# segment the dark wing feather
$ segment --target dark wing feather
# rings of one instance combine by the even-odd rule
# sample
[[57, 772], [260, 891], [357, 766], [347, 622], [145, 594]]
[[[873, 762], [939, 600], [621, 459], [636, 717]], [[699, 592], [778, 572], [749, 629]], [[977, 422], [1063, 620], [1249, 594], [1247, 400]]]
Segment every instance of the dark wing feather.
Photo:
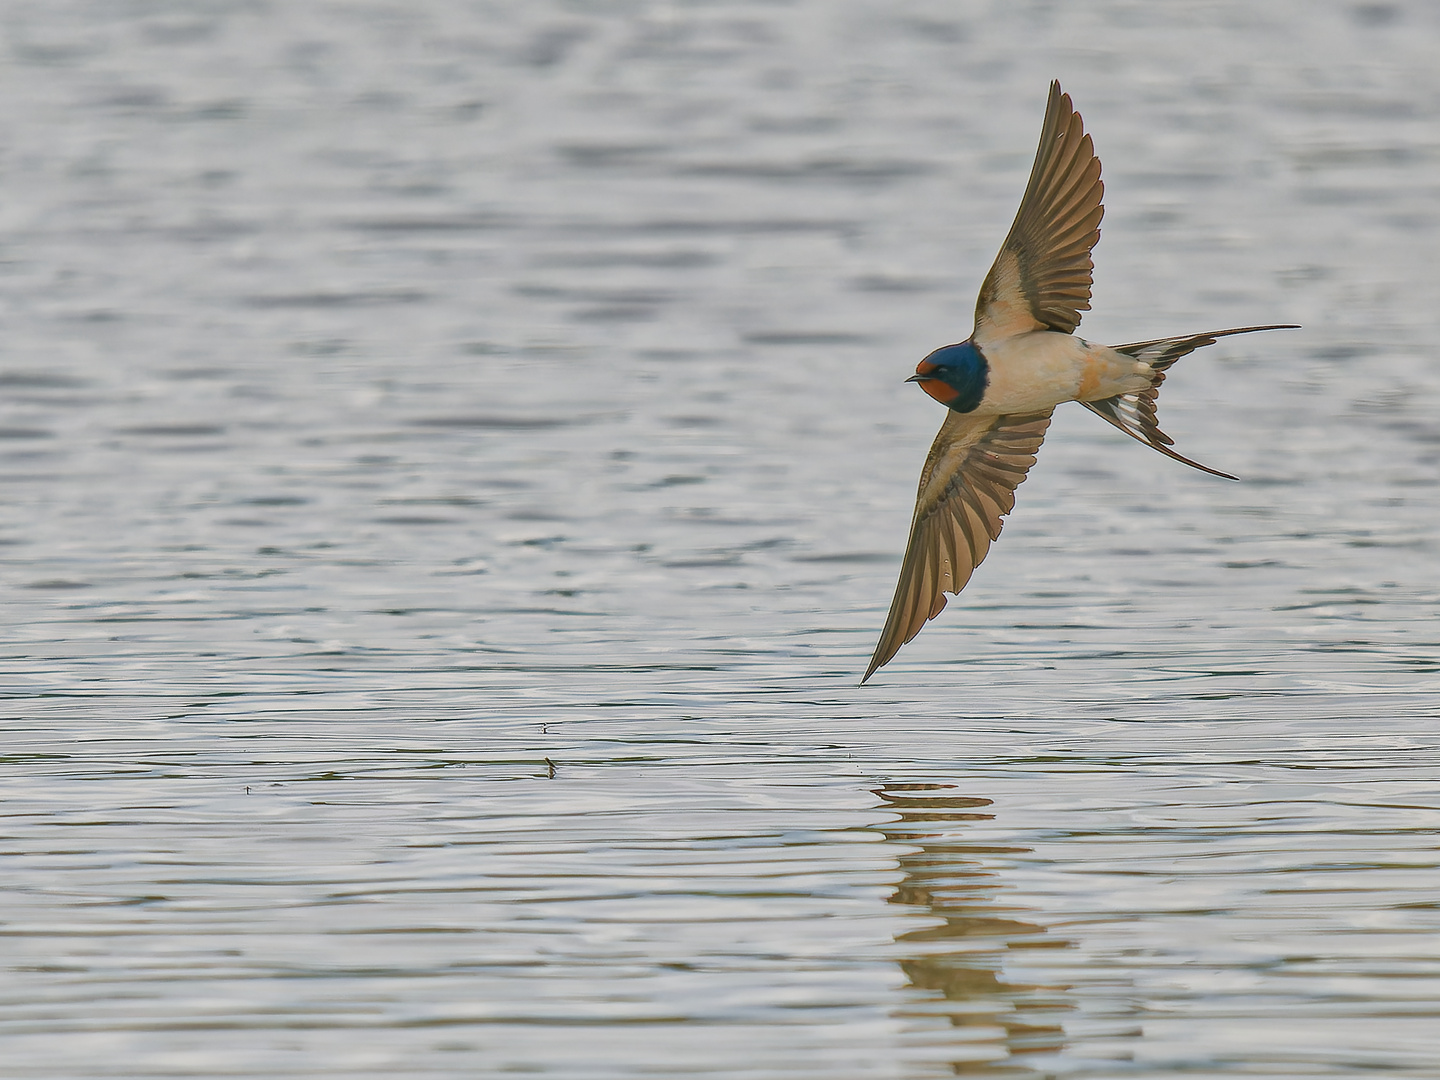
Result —
[[1015, 488], [1024, 480], [1049, 426], [1052, 410], [1032, 414], [1003, 416], [979, 416], [949, 412], [935, 440], [922, 471], [909, 542], [887, 621], [862, 684], [946, 606], [946, 593], [959, 593], [1001, 532], [1003, 517], [1013, 509]]
[[1022, 333], [1041, 329], [1071, 334], [1079, 324], [1082, 311], [1089, 310], [1093, 268], [1090, 253], [1099, 237], [1099, 224], [1103, 215], [1101, 168], [1090, 137], [1084, 133], [1082, 120], [1057, 82], [1052, 82], [1043, 129], [1028, 185], [1012, 228], [983, 284], [977, 301], [974, 339], [980, 346]]
[[1167, 369], [1179, 359], [1199, 348], [1213, 344], [1221, 337], [1277, 329], [1299, 328], [1291, 324], [1236, 328], [1114, 346], [1115, 350], [1148, 364], [1154, 373], [1150, 386], [1144, 390], [1099, 400], [1080, 402], [1088, 409], [1137, 440], [1176, 460], [1210, 474], [1233, 480], [1237, 477], [1201, 464], [1172, 450], [1173, 440], [1159, 428], [1157, 414], [1157, 399]]

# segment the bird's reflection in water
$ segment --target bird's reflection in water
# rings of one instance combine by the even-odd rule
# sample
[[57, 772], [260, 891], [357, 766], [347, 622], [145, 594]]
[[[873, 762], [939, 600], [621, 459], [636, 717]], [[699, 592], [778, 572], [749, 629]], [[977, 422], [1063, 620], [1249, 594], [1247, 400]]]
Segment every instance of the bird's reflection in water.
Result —
[[1048, 934], [1044, 927], [1018, 917], [1024, 911], [1004, 904], [997, 895], [1002, 885], [986, 864], [997, 855], [1028, 850], [966, 843], [967, 822], [992, 819], [982, 810], [991, 800], [961, 796], [953, 785], [895, 783], [875, 791], [900, 819], [878, 827], [888, 840], [919, 849], [899, 859], [904, 876], [890, 902], [920, 910], [941, 920], [938, 925], [912, 931], [896, 938], [902, 954], [899, 963], [911, 986], [927, 993], [903, 1012], [906, 1019], [927, 1026], [943, 1018], [954, 1027], [944, 1059], [957, 1076], [975, 1077], [1038, 1078], [1045, 1074], [1023, 1063], [1024, 1056], [1060, 1053], [1066, 1040], [1060, 1017], [1068, 1008], [1064, 987], [1029, 985], [1006, 981], [1003, 969], [1008, 952], [1021, 948], [1067, 948], [1071, 943]]

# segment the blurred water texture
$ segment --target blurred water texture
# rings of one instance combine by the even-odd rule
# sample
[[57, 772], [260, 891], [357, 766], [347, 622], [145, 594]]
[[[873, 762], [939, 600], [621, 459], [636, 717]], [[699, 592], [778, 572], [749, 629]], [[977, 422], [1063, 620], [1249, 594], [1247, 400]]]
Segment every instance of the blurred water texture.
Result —
[[[1440, 1057], [1440, 643], [1436, 489], [1439, 457], [1440, 10], [1428, 3], [845, 0], [14, 2], [0, 5], [0, 584], [5, 596], [0, 868], [0, 1076], [901, 1077], [1435, 1076]], [[961, 597], [864, 690], [855, 686], [883, 621], [937, 405], [901, 381], [928, 350], [968, 334], [974, 295], [1019, 201], [1052, 76], [1074, 95], [1104, 161], [1108, 205], [1086, 338], [1112, 342], [1261, 322], [1302, 322], [1304, 331], [1225, 341], [1181, 362], [1166, 385], [1161, 416], [1183, 451], [1244, 478], [1230, 485], [1150, 454], [1076, 407], [1062, 410], [1001, 542]]]

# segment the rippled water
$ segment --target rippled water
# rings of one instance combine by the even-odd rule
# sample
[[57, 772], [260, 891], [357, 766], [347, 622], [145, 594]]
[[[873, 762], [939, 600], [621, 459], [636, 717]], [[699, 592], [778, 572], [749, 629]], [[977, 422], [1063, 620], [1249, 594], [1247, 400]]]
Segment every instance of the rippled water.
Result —
[[[0, 583], [4, 590], [0, 1072], [7, 1076], [1103, 1077], [1436, 1075], [1440, 1065], [1440, 566], [1437, 525], [1440, 184], [1440, 17], [1428, 3], [605, 2], [106, 2], [0, 8]], [[1077, 408], [1061, 412], [1002, 541], [962, 596], [865, 689], [856, 685], [882, 623], [937, 406], [900, 381], [929, 349], [968, 333], [974, 293], [1016, 208], [1053, 76], [1076, 97], [1105, 164], [1108, 210], [1086, 336], [1111, 342], [1274, 320], [1306, 329], [1223, 342], [1176, 367], [1161, 404], [1182, 450], [1245, 478], [1229, 485], [1150, 454]]]

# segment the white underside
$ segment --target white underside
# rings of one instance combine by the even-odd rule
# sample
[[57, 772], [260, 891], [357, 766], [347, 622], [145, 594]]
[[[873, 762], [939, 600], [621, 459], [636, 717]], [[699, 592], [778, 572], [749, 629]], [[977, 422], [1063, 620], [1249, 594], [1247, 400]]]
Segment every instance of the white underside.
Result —
[[1071, 400], [1097, 400], [1145, 389], [1150, 383], [1150, 367], [1106, 346], [1089, 343], [1072, 335], [1042, 331], [1018, 335], [984, 346], [984, 354], [989, 366], [989, 382], [980, 405], [974, 411], [978, 414], [1011, 414], [1041, 411]]

